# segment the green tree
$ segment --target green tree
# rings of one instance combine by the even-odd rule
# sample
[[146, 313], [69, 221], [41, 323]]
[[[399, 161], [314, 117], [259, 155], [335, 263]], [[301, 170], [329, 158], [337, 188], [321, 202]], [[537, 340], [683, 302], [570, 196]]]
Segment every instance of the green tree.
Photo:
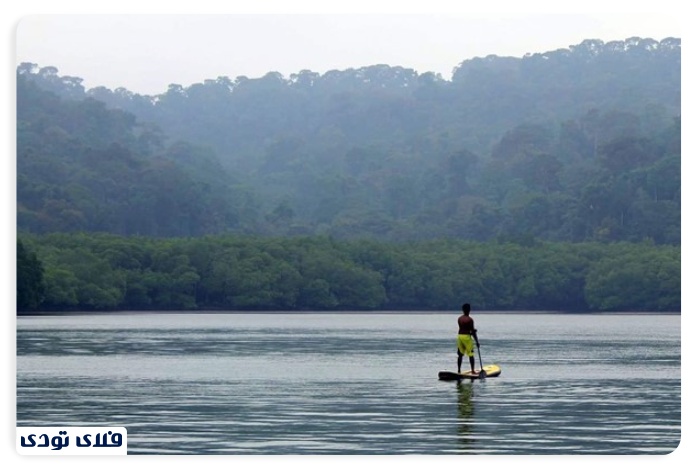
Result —
[[17, 311], [35, 310], [38, 309], [44, 299], [45, 290], [44, 273], [44, 268], [34, 252], [29, 251], [21, 240], [17, 239], [16, 255], [17, 259]]

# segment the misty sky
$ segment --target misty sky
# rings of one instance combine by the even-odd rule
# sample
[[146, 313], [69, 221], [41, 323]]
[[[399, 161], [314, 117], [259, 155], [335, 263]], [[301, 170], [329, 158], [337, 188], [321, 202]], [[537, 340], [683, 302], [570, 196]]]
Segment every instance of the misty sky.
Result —
[[185, 86], [220, 76], [257, 78], [271, 71], [278, 71], [286, 77], [305, 69], [321, 73], [334, 69], [341, 70], [379, 64], [412, 68], [421, 73], [433, 71], [450, 80], [452, 69], [464, 60], [489, 54], [520, 57], [527, 53], [545, 52], [578, 44], [584, 39], [621, 40], [636, 36], [659, 40], [669, 37], [681, 37], [678, 12], [648, 13], [636, 8], [627, 13], [609, 9], [602, 13], [544, 13], [530, 1], [528, 11], [509, 10], [505, 13], [459, 8], [448, 14], [342, 14], [120, 15], [33, 15], [21, 17], [16, 26], [16, 63], [29, 62], [58, 68], [60, 74], [83, 78], [85, 88], [104, 86], [112, 89], [123, 87], [142, 94], [160, 94], [173, 82]]

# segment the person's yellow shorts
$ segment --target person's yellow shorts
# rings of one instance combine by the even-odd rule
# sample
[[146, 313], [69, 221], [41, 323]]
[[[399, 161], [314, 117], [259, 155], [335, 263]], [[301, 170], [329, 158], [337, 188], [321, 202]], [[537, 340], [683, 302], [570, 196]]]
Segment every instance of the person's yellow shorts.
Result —
[[460, 353], [469, 357], [474, 357], [474, 340], [472, 336], [467, 334], [458, 334], [457, 337], [457, 345], [459, 353]]

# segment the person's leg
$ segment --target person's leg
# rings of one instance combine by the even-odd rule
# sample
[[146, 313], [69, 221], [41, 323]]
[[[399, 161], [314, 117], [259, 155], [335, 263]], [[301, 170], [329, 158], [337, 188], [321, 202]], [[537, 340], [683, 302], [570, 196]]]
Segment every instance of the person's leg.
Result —
[[475, 367], [475, 362], [473, 346], [474, 346], [473, 339], [471, 336], [467, 336], [466, 346], [465, 353], [469, 359], [470, 366], [472, 374], [476, 374]]
[[461, 369], [462, 359], [463, 357], [460, 351], [458, 349], [457, 354], [458, 358], [457, 361], [457, 365], [458, 373], [461, 373]]

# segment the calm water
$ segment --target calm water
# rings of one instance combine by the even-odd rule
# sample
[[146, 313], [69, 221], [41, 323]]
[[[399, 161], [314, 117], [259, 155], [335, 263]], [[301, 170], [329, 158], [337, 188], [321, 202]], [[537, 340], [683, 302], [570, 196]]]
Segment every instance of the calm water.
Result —
[[511, 314], [474, 314], [480, 337], [483, 364], [498, 363], [503, 369], [500, 377], [461, 383], [437, 381], [438, 370], [456, 370], [455, 338], [457, 313], [429, 315], [344, 315], [132, 314], [109, 316], [26, 317], [17, 318], [17, 426], [126, 426], [130, 454], [666, 454], [678, 447], [681, 433], [680, 316]]

